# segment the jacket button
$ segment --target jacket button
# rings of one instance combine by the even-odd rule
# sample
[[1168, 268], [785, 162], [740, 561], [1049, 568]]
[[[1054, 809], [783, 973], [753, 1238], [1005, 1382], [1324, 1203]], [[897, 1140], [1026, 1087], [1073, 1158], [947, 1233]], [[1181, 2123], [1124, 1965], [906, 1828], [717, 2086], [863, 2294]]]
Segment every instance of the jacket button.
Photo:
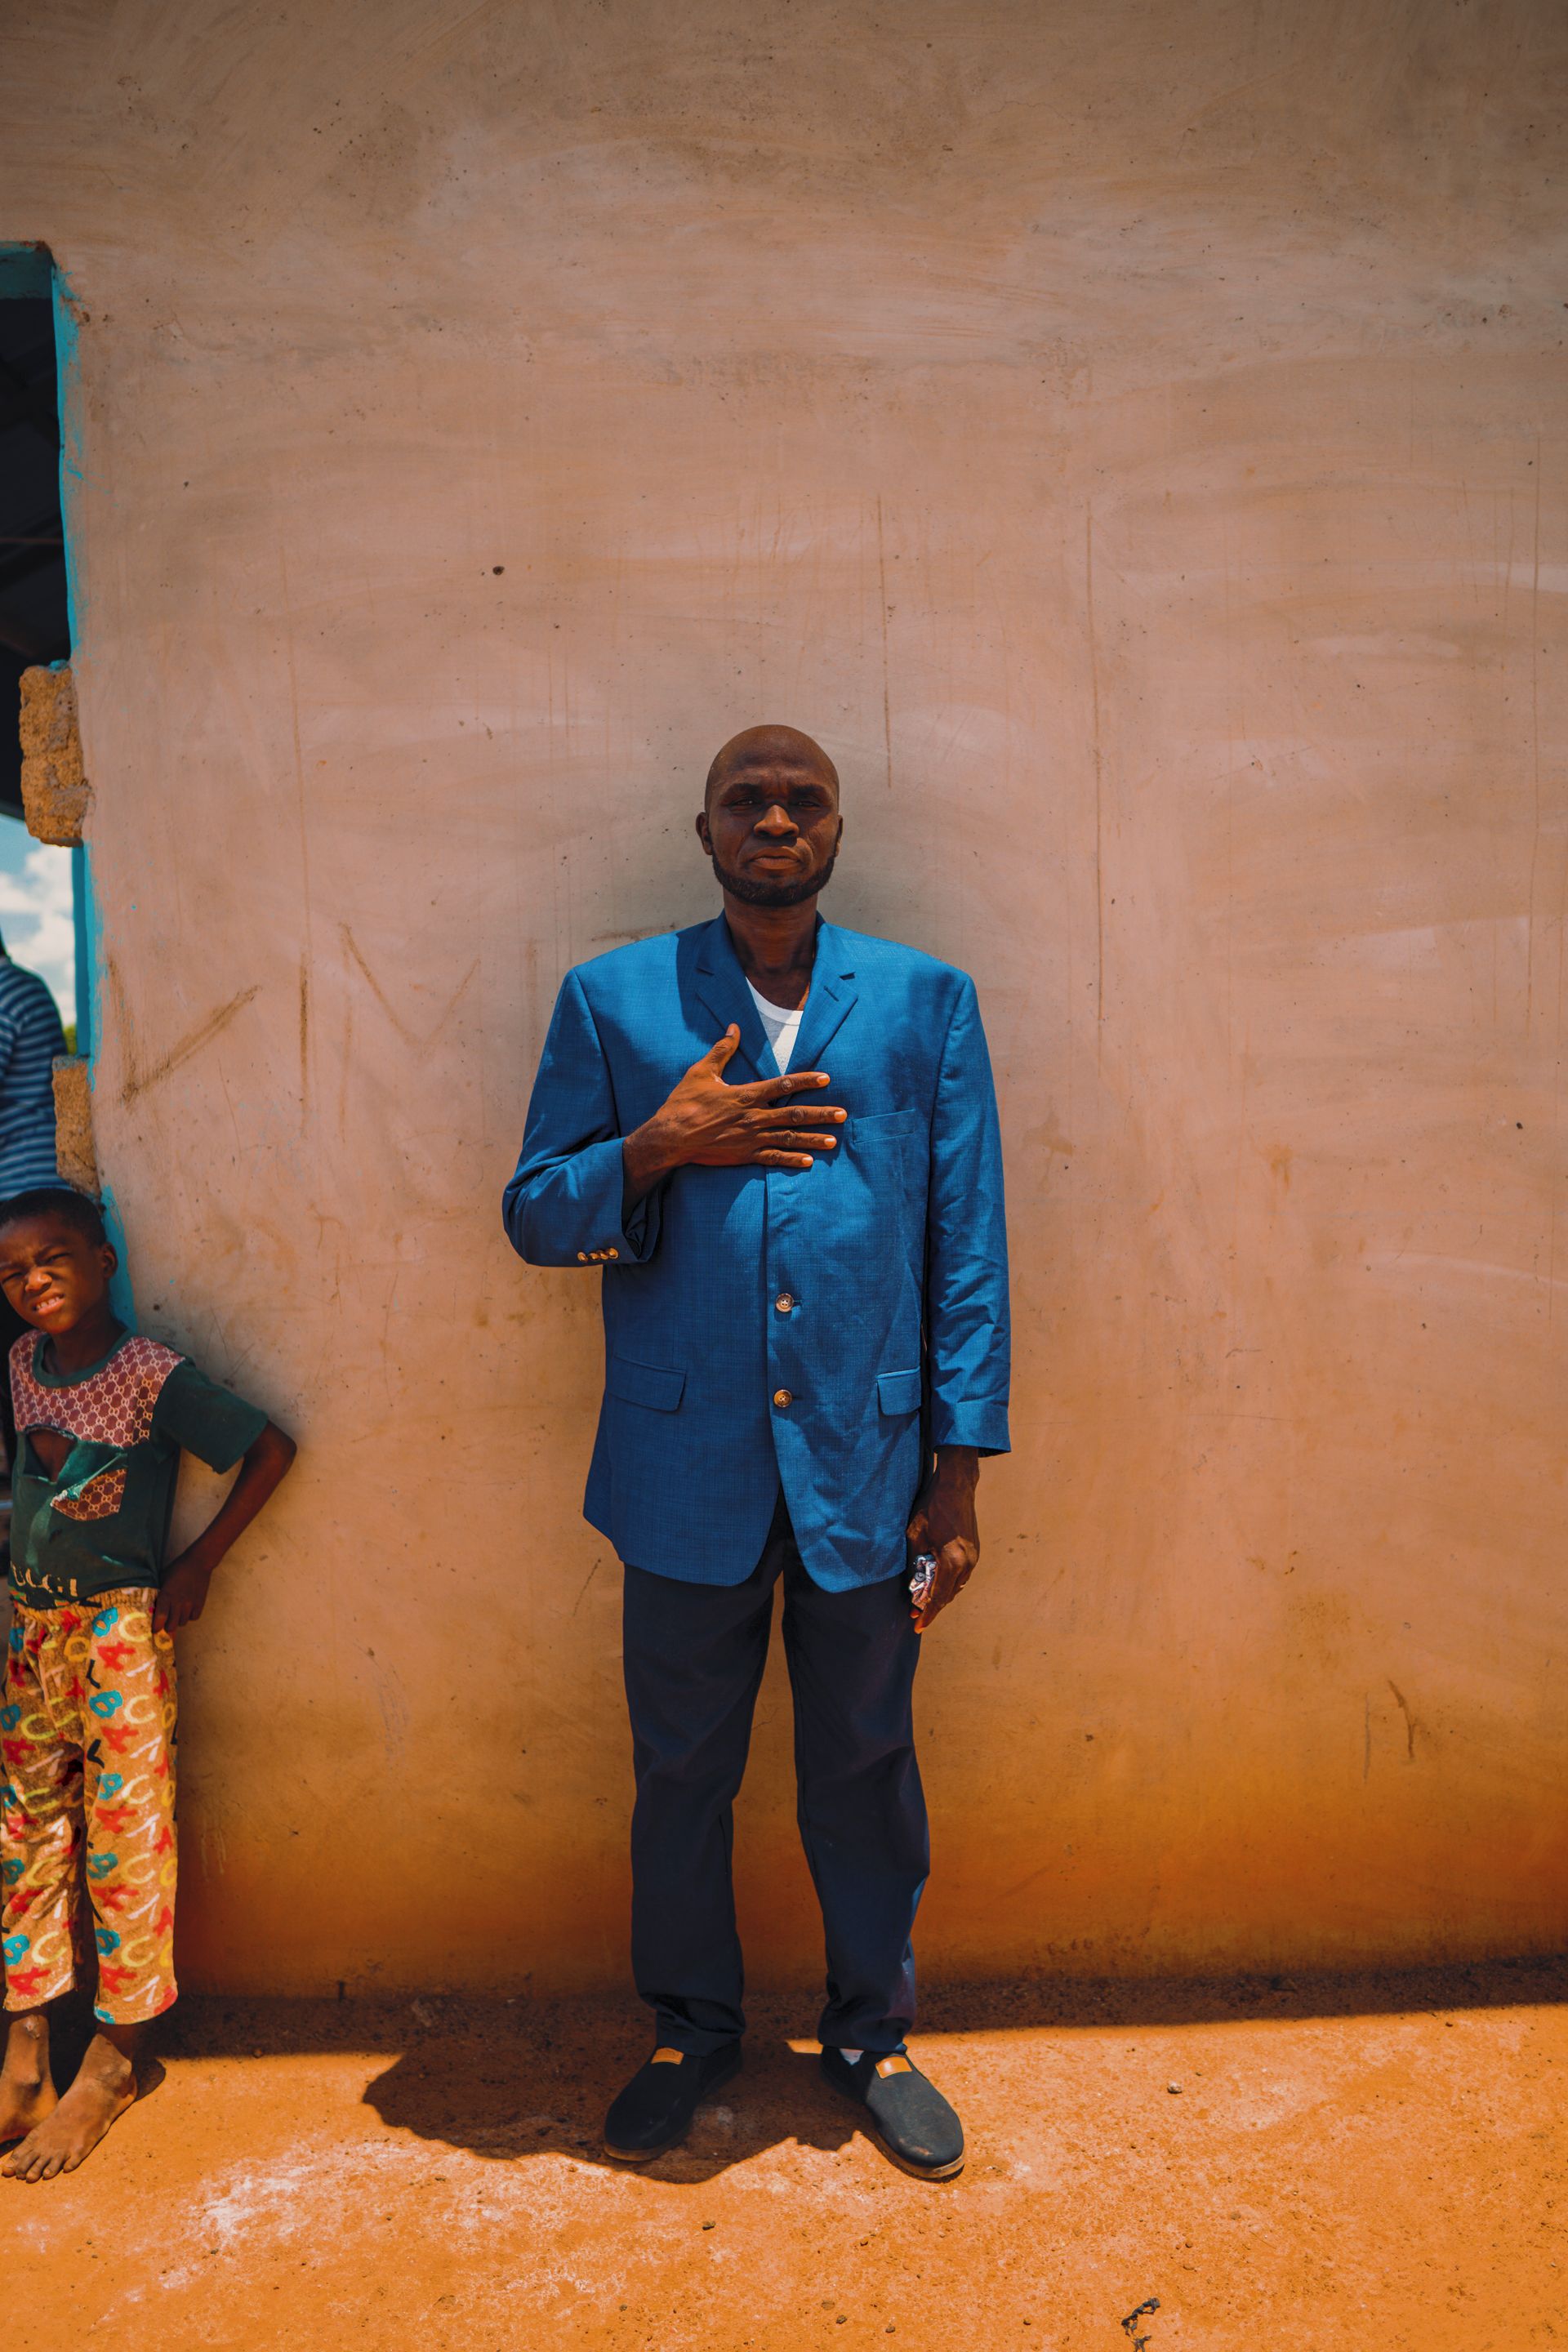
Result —
[[790, 1406], [794, 1400], [792, 1392], [784, 1387], [773, 1391], [773, 1402], [776, 1408], [784, 1409]]
[[792, 1295], [784, 1291], [775, 1298], [775, 1310], [782, 1315], [787, 1315], [792, 1312], [795, 1303]]

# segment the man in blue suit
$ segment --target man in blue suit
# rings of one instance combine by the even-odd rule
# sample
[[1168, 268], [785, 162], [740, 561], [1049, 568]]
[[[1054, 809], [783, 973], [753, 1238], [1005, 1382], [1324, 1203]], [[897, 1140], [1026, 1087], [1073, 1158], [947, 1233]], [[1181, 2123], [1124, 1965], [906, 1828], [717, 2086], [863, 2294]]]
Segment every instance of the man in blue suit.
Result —
[[[949, 2178], [963, 2162], [959, 2118], [903, 2048], [915, 2010], [911, 1926], [930, 1865], [925, 1808], [913, 1742], [911, 1693], [920, 1635], [965, 1585], [979, 1558], [974, 1492], [982, 1456], [1007, 1450], [1008, 1310], [1000, 1144], [994, 1088], [974, 988], [966, 975], [916, 950], [826, 924], [816, 910], [842, 840], [837, 773], [821, 747], [792, 729], [763, 726], [737, 736], [714, 759], [696, 830], [724, 894], [713, 921], [616, 950], [567, 972], [554, 1010], [504, 1212], [509, 1238], [530, 1264], [602, 1267], [606, 1384], [584, 1509], [625, 1562], [624, 1653], [637, 1789], [632, 1834], [634, 1976], [657, 2021], [657, 2048], [609, 2109], [607, 2152], [639, 2162], [677, 2143], [697, 2107], [741, 2063], [742, 1972], [731, 1884], [731, 1807], [743, 1770], [777, 1581], [794, 1696], [799, 1827], [823, 1912], [828, 1967], [821, 2065], [898, 2163], [925, 2178]], [[935, 1564], [911, 1608], [910, 1551]]]

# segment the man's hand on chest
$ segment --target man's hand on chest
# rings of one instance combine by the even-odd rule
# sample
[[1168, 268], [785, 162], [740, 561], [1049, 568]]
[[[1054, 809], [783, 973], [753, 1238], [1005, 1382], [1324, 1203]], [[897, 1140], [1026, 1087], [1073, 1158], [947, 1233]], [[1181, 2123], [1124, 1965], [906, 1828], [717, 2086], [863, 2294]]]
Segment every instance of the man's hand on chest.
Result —
[[790, 1103], [791, 1096], [819, 1091], [830, 1082], [825, 1071], [804, 1071], [740, 1085], [729, 1085], [722, 1076], [738, 1046], [740, 1031], [732, 1024], [721, 1039], [686, 1071], [658, 1110], [624, 1139], [625, 1203], [627, 1211], [679, 1167], [757, 1165], [781, 1169], [810, 1169], [816, 1153], [834, 1150], [847, 1113], [837, 1106]]

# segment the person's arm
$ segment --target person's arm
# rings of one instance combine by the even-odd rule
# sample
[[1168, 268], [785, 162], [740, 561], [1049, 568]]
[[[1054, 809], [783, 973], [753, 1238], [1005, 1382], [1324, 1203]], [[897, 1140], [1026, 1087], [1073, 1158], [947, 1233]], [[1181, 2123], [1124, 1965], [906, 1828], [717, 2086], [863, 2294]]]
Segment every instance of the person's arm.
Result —
[[529, 1105], [521, 1152], [503, 1197], [503, 1223], [511, 1245], [527, 1263], [542, 1266], [598, 1265], [615, 1259], [637, 1264], [653, 1256], [660, 1234], [658, 1197], [640, 1203], [624, 1203], [620, 1124], [605, 1055], [579, 976], [570, 971], [559, 992]]
[[933, 1465], [909, 1521], [909, 1538], [916, 1551], [933, 1554], [937, 1565], [926, 1600], [913, 1616], [922, 1633], [966, 1584], [980, 1557], [975, 1496], [981, 1459], [1009, 1449], [1010, 1320], [1000, 1130], [990, 1063], [973, 985], [964, 979], [944, 1045], [932, 1120], [928, 1221], [927, 1337]]
[[202, 1616], [213, 1573], [240, 1534], [248, 1527], [290, 1468], [298, 1450], [293, 1440], [269, 1421], [242, 1457], [239, 1472], [228, 1495], [206, 1528], [166, 1570], [157, 1595], [153, 1620], [154, 1631], [174, 1633]]

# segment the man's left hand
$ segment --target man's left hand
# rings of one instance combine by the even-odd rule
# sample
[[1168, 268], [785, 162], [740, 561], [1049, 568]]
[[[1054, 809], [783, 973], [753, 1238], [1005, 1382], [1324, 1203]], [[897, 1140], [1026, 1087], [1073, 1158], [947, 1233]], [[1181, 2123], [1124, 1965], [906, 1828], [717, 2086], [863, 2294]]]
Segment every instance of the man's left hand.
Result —
[[965, 1586], [978, 1561], [980, 1547], [974, 1498], [979, 1471], [979, 1454], [971, 1447], [947, 1447], [938, 1451], [935, 1467], [920, 1496], [906, 1528], [912, 1556], [927, 1553], [934, 1557], [936, 1567], [922, 1603], [910, 1611], [917, 1633], [922, 1633]]

